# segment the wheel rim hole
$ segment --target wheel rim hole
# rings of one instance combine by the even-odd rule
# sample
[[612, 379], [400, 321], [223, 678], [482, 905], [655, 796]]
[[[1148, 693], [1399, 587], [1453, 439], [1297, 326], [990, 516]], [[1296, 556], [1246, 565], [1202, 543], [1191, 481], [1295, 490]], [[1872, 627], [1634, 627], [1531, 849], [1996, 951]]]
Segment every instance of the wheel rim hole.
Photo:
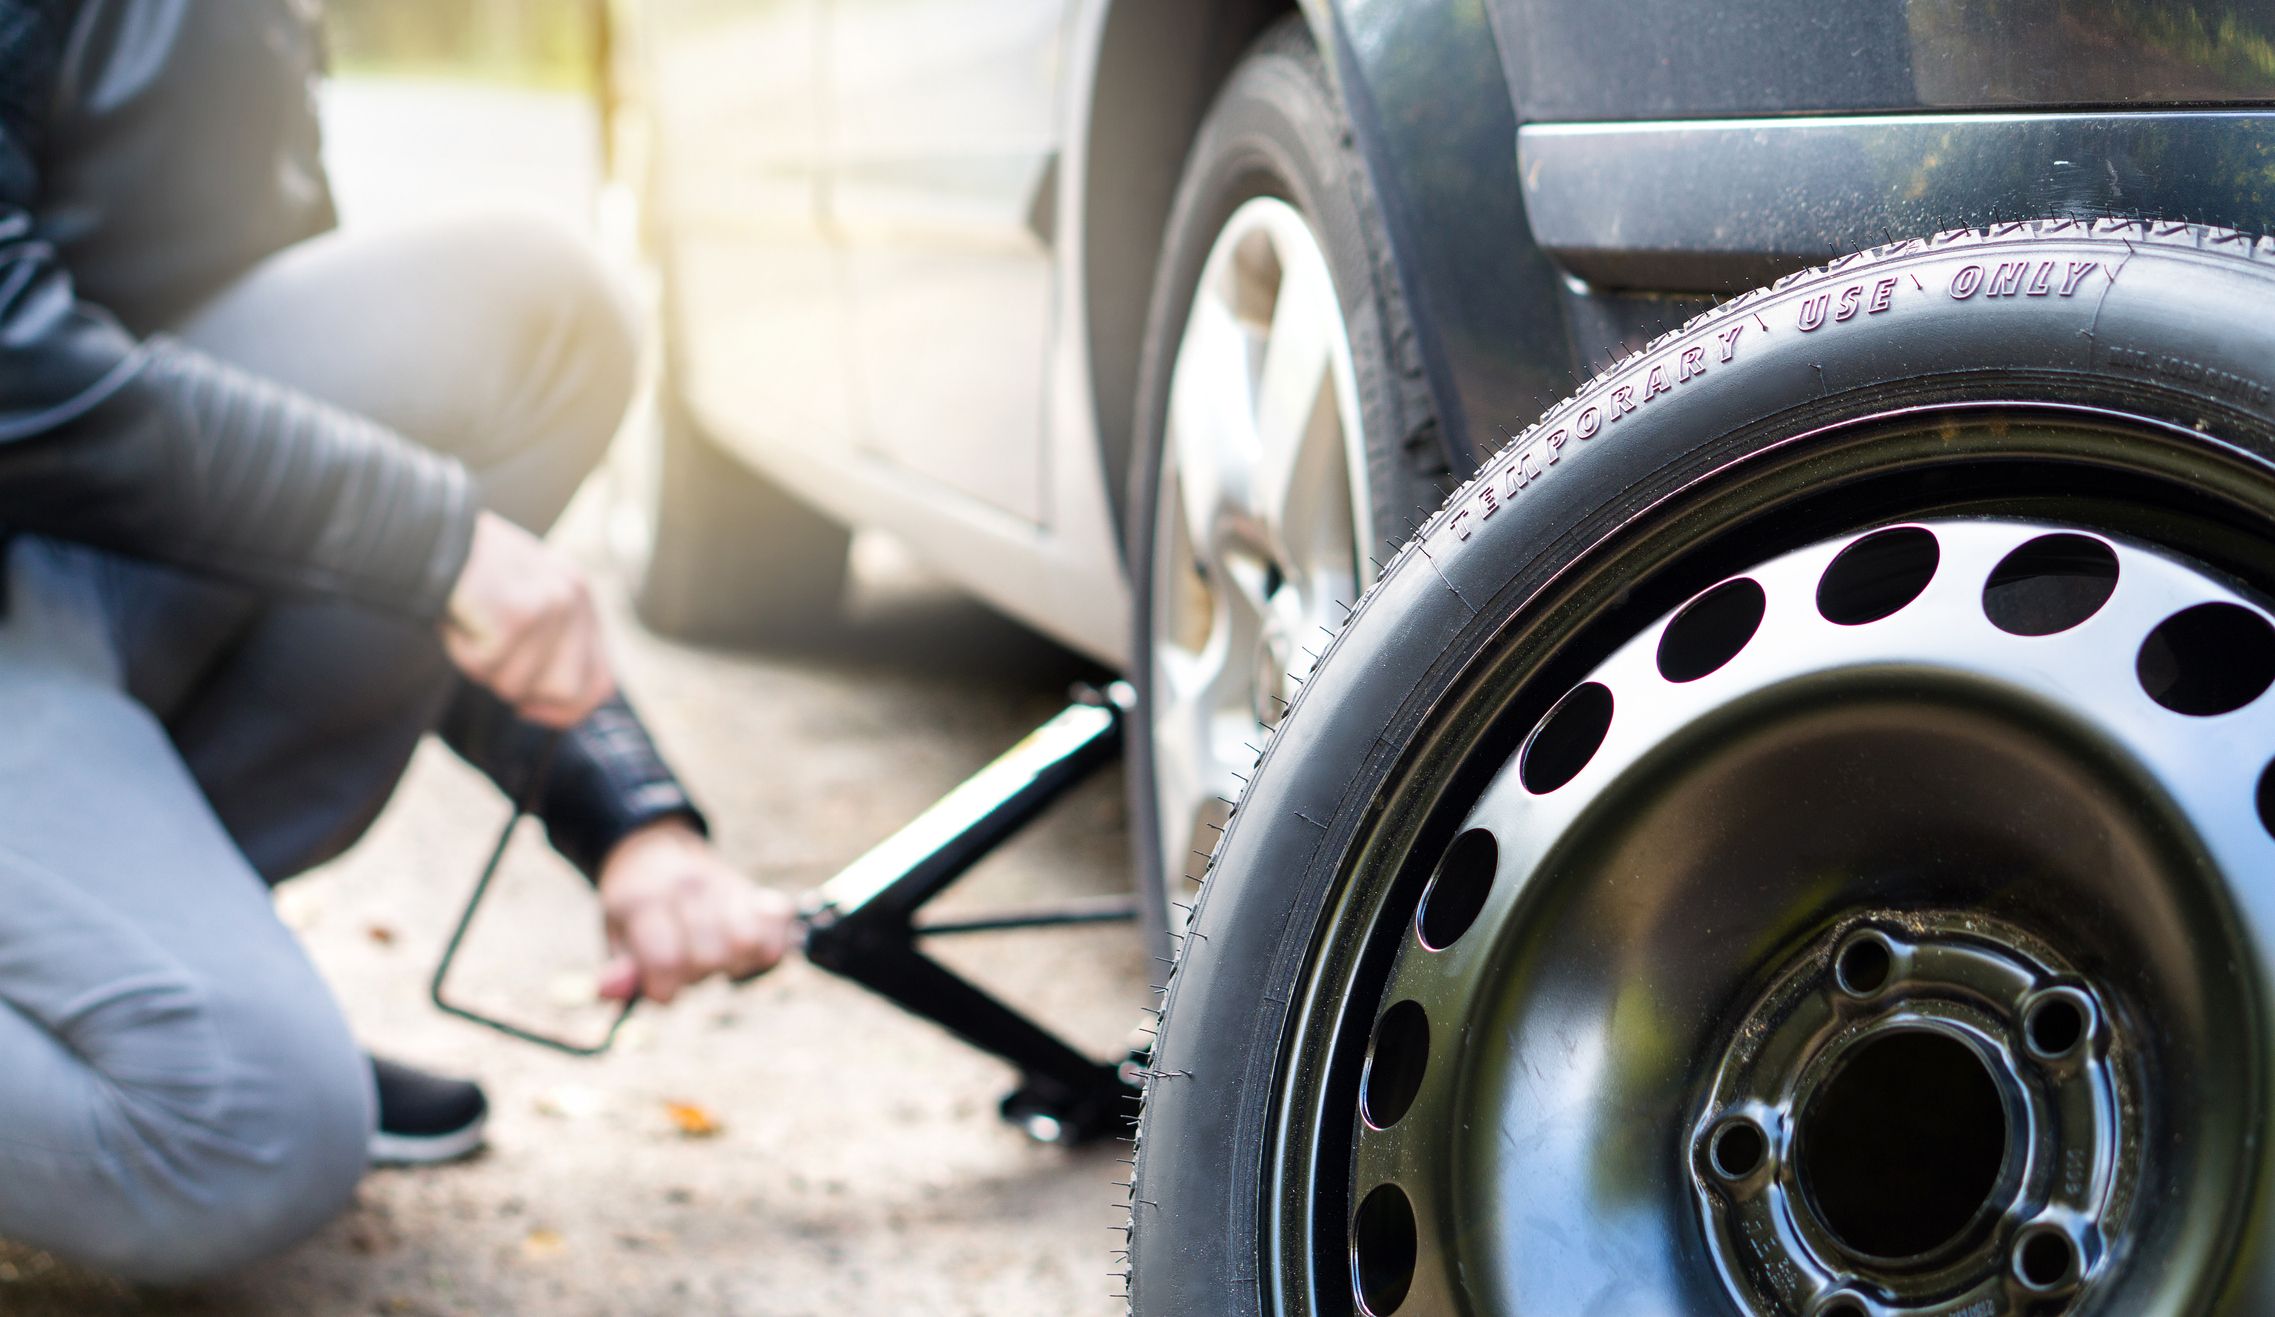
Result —
[[1453, 841], [1424, 893], [1417, 918], [1418, 935], [1426, 950], [1439, 951], [1451, 946], [1473, 925], [1491, 893], [1497, 860], [1497, 844], [1492, 833], [1482, 828], [1465, 831]]
[[1868, 534], [1844, 548], [1828, 566], [1817, 587], [1817, 606], [1823, 618], [1838, 625], [1853, 626], [1878, 621], [1900, 611], [1923, 592], [1934, 577], [1941, 553], [1935, 535], [1922, 527], [1897, 527]]
[[2041, 1290], [2053, 1289], [2072, 1279], [2076, 1269], [2077, 1253], [2072, 1241], [2062, 1231], [2048, 1229], [2026, 1233], [2017, 1246], [2015, 1254], [2015, 1271], [2025, 1285]]
[[1817, 1310], [1818, 1317], [1868, 1317], [1868, 1310], [1862, 1301], [1853, 1295], [1841, 1294], [1830, 1299]]
[[1610, 689], [1598, 682], [1587, 682], [1567, 693], [1547, 714], [1527, 742], [1520, 757], [1519, 776], [1526, 789], [1534, 794], [1547, 794], [1567, 784], [1583, 770], [1601, 746], [1610, 728], [1614, 703]]
[[2275, 763], [2270, 763], [2259, 780], [2256, 796], [2257, 810], [2263, 826], [2271, 835], [2275, 835]]
[[1657, 653], [1658, 670], [1669, 682], [1682, 683], [1697, 680], [1723, 667], [1747, 645], [1758, 630], [1766, 609], [1766, 596], [1760, 584], [1748, 578], [1737, 578], [1717, 585], [1686, 604], [1669, 623], [1661, 637]]
[[1394, 1183], [1377, 1186], [1361, 1203], [1353, 1224], [1353, 1255], [1354, 1285], [1361, 1310], [1371, 1317], [1389, 1317], [1402, 1304], [1410, 1288], [1418, 1255], [1418, 1236], [1412, 1208], [1405, 1194]]
[[2042, 999], [2030, 1008], [2025, 1021], [2026, 1038], [2034, 1053], [2048, 1059], [2060, 1058], [2072, 1052], [2085, 1038], [2089, 1021], [2084, 1006], [2066, 995], [2055, 995]]
[[2145, 692], [2161, 706], [2185, 716], [2212, 716], [2231, 712], [2251, 703], [2275, 683], [2275, 628], [2259, 613], [2237, 604], [2215, 601], [2180, 610], [2160, 623], [2143, 642], [2137, 658], [2137, 676]]
[[2001, 1093], [1986, 1064], [1971, 1046], [1939, 1031], [1889, 1030], [1856, 1046], [1807, 1106], [1798, 1133], [1799, 1181], [1818, 1215], [1835, 1238], [1855, 1253], [1882, 1259], [1911, 1258], [1947, 1245], [1978, 1222], [2005, 1169], [2010, 1134]]
[[1749, 1117], [1733, 1117], [1723, 1122], [1717, 1129], [1710, 1147], [1710, 1161], [1717, 1174], [1729, 1181], [1743, 1180], [1759, 1169], [1768, 1155], [1768, 1142], [1763, 1130]]
[[1835, 973], [1839, 986], [1849, 994], [1860, 997], [1870, 996], [1886, 986], [1894, 972], [1894, 954], [1888, 943], [1878, 936], [1867, 934], [1856, 938], [1843, 947], [1836, 958]]
[[1375, 1129], [1386, 1129], [1403, 1117], [1418, 1093], [1428, 1064], [1429, 1034], [1425, 1011], [1417, 1002], [1401, 1001], [1386, 1012], [1376, 1027], [1362, 1081], [1362, 1117]]
[[2118, 557], [2109, 545], [2087, 535], [2063, 533], [2038, 536], [2009, 553], [1992, 572], [1984, 588], [1983, 605], [1986, 616], [2003, 631], [2020, 636], [2044, 636], [2066, 631], [2086, 621], [2101, 609], [2115, 591], [2119, 570]]

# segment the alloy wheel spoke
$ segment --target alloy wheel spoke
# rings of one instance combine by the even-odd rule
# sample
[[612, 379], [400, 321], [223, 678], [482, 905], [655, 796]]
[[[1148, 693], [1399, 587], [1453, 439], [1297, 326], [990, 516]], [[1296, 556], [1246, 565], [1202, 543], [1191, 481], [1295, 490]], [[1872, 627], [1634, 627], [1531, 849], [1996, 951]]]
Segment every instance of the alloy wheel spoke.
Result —
[[1223, 302], [1204, 289], [1194, 304], [1177, 358], [1172, 382], [1167, 440], [1178, 472], [1188, 527], [1197, 545], [1207, 546], [1216, 538], [1227, 514], [1247, 503], [1246, 474], [1256, 441], [1253, 429], [1254, 388], [1250, 369], [1251, 335], [1237, 322]]
[[1277, 536], [1308, 511], [1304, 498], [1321, 479], [1341, 480], [1340, 446], [1343, 438], [1333, 406], [1322, 406], [1333, 375], [1334, 342], [1339, 328], [1340, 309], [1324, 261], [1312, 250], [1286, 255], [1256, 390], [1257, 473], [1249, 493], [1251, 513]]
[[1180, 872], [1192, 872], [1199, 858], [1189, 853], [1200, 845], [1207, 824], [1225, 812], [1223, 802], [1236, 797], [1239, 781], [1233, 776], [1231, 746], [1247, 728], [1246, 682], [1235, 661], [1236, 647], [1214, 642], [1201, 654], [1166, 649], [1158, 655], [1155, 668], [1154, 724], [1157, 741], [1155, 772], [1164, 861]]

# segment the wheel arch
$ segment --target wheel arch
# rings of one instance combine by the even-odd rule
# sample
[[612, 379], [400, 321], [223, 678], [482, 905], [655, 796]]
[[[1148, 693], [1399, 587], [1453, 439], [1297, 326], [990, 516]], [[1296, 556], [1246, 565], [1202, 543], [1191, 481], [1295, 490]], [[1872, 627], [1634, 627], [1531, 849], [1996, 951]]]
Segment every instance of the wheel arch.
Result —
[[[1104, 0], [1094, 21], [1086, 105], [1070, 136], [1081, 164], [1068, 178], [1079, 218], [1080, 325], [1089, 368], [1095, 431], [1111, 509], [1125, 540], [1136, 394], [1152, 287], [1164, 244], [1166, 222], [1191, 144], [1210, 105], [1256, 35], [1299, 7], [1296, 0]], [[1322, 31], [1321, 0], [1303, 0], [1315, 37]]]
[[[1170, 207], [1188, 150], [1213, 99], [1254, 37], [1288, 13], [1302, 13], [1353, 128], [1353, 148], [1374, 191], [1392, 260], [1385, 274], [1405, 302], [1409, 350], [1434, 406], [1437, 433], [1401, 438], [1431, 449], [1458, 478], [1501, 444], [1500, 426], [1517, 429], [1569, 386], [1571, 355], [1557, 275], [1532, 240], [1517, 175], [1515, 101], [1479, 0], [1103, 0], [1090, 25], [1088, 96], [1070, 138], [1074, 163], [1063, 195], [1079, 218], [1078, 305], [1101, 465], [1118, 530], [1126, 543], [1135, 397], [1150, 296]], [[1459, 156], [1462, 169], [1417, 168], [1430, 154]]]

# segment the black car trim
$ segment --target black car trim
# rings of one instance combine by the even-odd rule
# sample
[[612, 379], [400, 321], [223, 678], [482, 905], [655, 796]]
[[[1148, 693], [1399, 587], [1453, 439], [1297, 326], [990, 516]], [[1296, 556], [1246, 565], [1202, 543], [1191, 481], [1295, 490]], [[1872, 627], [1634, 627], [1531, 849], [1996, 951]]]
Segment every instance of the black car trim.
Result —
[[1517, 133], [1520, 174], [1533, 239], [1566, 271], [1597, 287], [1706, 292], [1734, 292], [1873, 244], [1956, 227], [2046, 217], [2139, 216], [2193, 220], [2261, 233], [2275, 227], [2275, 111], [2163, 111], [2147, 112], [1894, 115], [1526, 125]]

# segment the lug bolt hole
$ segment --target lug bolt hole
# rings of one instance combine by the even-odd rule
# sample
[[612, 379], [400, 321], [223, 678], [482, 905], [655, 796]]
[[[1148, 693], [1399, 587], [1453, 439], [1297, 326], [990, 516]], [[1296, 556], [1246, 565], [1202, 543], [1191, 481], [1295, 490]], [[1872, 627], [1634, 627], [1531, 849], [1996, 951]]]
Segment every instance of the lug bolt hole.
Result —
[[2055, 1289], [2077, 1279], [2079, 1258], [2075, 1244], [2065, 1232], [2049, 1227], [2025, 1232], [2014, 1247], [2013, 1265], [2016, 1276], [2026, 1287], [2041, 1292]]
[[2070, 989], [2053, 989], [2029, 1004], [2024, 1015], [2025, 1039], [2032, 1053], [2042, 1059], [2055, 1060], [2071, 1055], [2088, 1037], [2092, 1024], [2092, 1007], [2081, 995]]
[[1863, 933], [1854, 938], [1841, 948], [1835, 960], [1835, 979], [1841, 990], [1855, 997], [1869, 997], [1887, 986], [1894, 972], [1895, 954], [1886, 939], [1874, 933]]
[[1715, 1173], [1726, 1181], [1737, 1182], [1750, 1176], [1763, 1165], [1768, 1153], [1767, 1137], [1759, 1125], [1749, 1117], [1735, 1116], [1726, 1119], [1717, 1127], [1710, 1144], [1709, 1161]]
[[1838, 1293], [1824, 1301], [1815, 1311], [1814, 1317], [1869, 1317], [1869, 1311], [1861, 1299], [1850, 1293]]

